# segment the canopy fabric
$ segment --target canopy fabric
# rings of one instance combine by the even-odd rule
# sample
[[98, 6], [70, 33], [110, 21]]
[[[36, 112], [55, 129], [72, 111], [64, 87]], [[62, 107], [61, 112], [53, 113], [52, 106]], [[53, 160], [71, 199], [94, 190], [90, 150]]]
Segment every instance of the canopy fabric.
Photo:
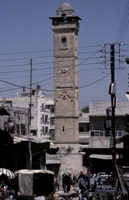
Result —
[[13, 179], [14, 178], [14, 174], [11, 170], [3, 168], [0, 168], [0, 177], [3, 173], [4, 174], [10, 179]]
[[9, 115], [11, 115], [9, 113], [5, 108], [1, 107], [0, 108], [0, 116]]
[[30, 169], [20, 169], [22, 170], [18, 170], [14, 172], [15, 176], [19, 174], [37, 174], [35, 173], [39, 174], [37, 173], [46, 174], [50, 174], [54, 175], [54, 172], [49, 170], [39, 169], [35, 170], [37, 169], [33, 170], [33, 169], [28, 170]]
[[[107, 160], [112, 160], [112, 155], [108, 155], [96, 154], [92, 154], [88, 157], [91, 158], [93, 158]], [[118, 159], [118, 155], [116, 155], [116, 159]]]

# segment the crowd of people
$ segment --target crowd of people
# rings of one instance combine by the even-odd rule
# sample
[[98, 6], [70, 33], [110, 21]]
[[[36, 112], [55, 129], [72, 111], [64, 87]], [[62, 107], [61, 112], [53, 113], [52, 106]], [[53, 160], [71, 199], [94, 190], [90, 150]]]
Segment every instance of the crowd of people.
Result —
[[82, 197], [86, 198], [87, 200], [91, 199], [91, 195], [90, 197], [89, 193], [91, 191], [90, 184], [90, 180], [92, 176], [91, 172], [89, 170], [87, 174], [84, 174], [83, 170], [82, 169], [81, 172], [78, 178], [79, 189], [80, 187]]
[[[91, 200], [92, 199], [99, 200], [104, 198], [100, 198], [100, 195], [97, 193], [94, 197], [93, 199], [92, 192], [93, 194], [92, 189], [90, 186], [90, 181], [93, 176], [91, 172], [89, 170], [86, 175], [82, 169], [80, 172], [80, 174], [77, 180], [76, 181], [78, 185], [81, 192], [81, 197], [83, 197], [87, 200]], [[68, 192], [69, 194], [70, 188], [71, 178], [71, 174], [69, 173], [67, 173], [63, 175], [63, 186], [64, 192]], [[108, 193], [108, 199], [115, 200], [120, 200], [120, 196], [119, 196], [116, 191], [114, 196], [110, 193]], [[69, 197], [72, 197], [70, 194]]]
[[[80, 174], [77, 180], [76, 180], [81, 191], [81, 196], [87, 198], [85, 199], [89, 199], [91, 198], [89, 194], [90, 190], [91, 192], [90, 183], [90, 179], [92, 176], [91, 172], [89, 170], [87, 174], [84, 174], [83, 169], [82, 171], [81, 169]], [[65, 193], [68, 192], [68, 194], [70, 190], [71, 178], [71, 174], [67, 172], [65, 174], [64, 173], [62, 178], [63, 180], [63, 189]]]
[[7, 175], [2, 174], [0, 178], [0, 199], [15, 199], [15, 191], [13, 182], [10, 180], [9, 182], [9, 179], [5, 176]]

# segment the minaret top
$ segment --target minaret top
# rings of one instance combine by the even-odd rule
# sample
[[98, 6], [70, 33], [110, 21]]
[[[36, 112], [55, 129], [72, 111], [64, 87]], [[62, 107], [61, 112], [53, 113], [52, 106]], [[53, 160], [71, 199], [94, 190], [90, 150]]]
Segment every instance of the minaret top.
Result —
[[[79, 22], [77, 21], [82, 19], [80, 18], [79, 17], [74, 15], [75, 12], [73, 10], [70, 4], [65, 2], [63, 4], [62, 3], [57, 11], [56, 9], [56, 17], [49, 17], [53, 22], [52, 21], [52, 25], [57, 27], [57, 25], [62, 24], [62, 25], [67, 24], [71, 24], [71, 23], [73, 24], [74, 22], [77, 23]], [[79, 28], [79, 25], [78, 26]]]
[[56, 11], [56, 16], [59, 17], [67, 15], [68, 16], [74, 16], [74, 12], [70, 4], [65, 2], [64, 3], [60, 5], [59, 10]]
[[59, 10], [72, 10], [72, 9], [71, 5], [65, 2], [66, 3], [61, 4], [59, 8]]

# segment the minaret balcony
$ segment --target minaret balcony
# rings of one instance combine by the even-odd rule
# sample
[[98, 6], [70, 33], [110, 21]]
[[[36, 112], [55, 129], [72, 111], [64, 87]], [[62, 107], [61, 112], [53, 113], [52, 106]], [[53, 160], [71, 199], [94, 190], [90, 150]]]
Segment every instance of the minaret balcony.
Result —
[[71, 28], [78, 29], [79, 32], [79, 23], [77, 22], [58, 22], [60, 21], [57, 22], [53, 21], [52, 24], [52, 30], [59, 29], [64, 29], [68, 28], [66, 29], [70, 28], [71, 30]]

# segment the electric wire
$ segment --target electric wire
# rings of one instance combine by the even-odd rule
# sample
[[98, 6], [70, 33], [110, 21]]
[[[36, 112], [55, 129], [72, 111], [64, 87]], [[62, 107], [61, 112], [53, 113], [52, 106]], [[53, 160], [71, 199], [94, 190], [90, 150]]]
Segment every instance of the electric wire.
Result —
[[[23, 54], [36, 53], [49, 52], [51, 52], [52, 51], [53, 53], [53, 49], [46, 49], [44, 50], [31, 51], [19, 52], [15, 52], [11, 53], [13, 52], [4, 53], [0, 53], [0, 56], [7, 55], [12, 55]], [[93, 45], [89, 46], [91, 45], [86, 46], [82, 46], [78, 47], [78, 49], [83, 48], [95, 47], [102, 46], [101, 44], [95, 44], [97, 45]], [[71, 50], [75, 48], [69, 48]], [[56, 50], [55, 51], [56, 53]]]
[[[33, 85], [38, 84], [45, 81], [49, 80], [55, 77], [56, 76], [52, 77], [54, 76], [51, 77], [44, 80], [40, 81], [37, 82], [32, 84]], [[100, 51], [96, 52], [88, 58], [84, 59], [80, 64], [79, 62], [79, 65], [83, 63], [87, 60], [92, 57], [99, 52]], [[45, 91], [54, 91], [52, 90], [42, 90]], [[27, 86], [29, 85], [25, 86], [25, 87], [29, 87]], [[71, 70], [70, 68], [68, 71]], [[99, 81], [98, 79], [97, 83]], [[58, 76], [60, 75], [55, 75]], [[5, 91], [0, 91], [3, 92]], [[20, 87], [22, 87], [21, 85]], [[85, 85], [84, 87], [86, 87]], [[72, 66], [72, 68], [73, 68], [73, 67]], [[7, 82], [6, 81], [6, 83], [7, 83]], [[9, 85], [9, 82], [8, 83]], [[15, 86], [16, 86], [16, 85], [15, 84]], [[18, 87], [19, 87], [19, 86], [18, 85]], [[7, 91], [7, 90], [6, 89], [6, 91]]]

